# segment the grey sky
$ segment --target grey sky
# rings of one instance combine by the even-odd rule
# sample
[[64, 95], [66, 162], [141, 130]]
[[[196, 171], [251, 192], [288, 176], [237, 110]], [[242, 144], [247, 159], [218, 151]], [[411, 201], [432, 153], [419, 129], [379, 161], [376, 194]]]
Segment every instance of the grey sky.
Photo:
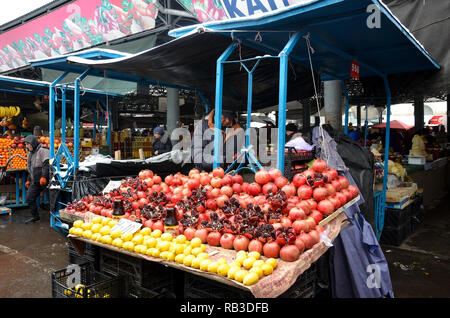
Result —
[[55, 0], [15, 0], [11, 1], [5, 0], [0, 0], [0, 26], [11, 21], [38, 8]]

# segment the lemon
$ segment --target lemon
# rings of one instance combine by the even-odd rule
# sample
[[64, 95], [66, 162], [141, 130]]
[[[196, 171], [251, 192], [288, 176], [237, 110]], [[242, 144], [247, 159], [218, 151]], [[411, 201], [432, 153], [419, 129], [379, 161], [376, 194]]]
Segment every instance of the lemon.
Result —
[[132, 242], [135, 244], [142, 244], [142, 243], [144, 239], [143, 235], [141, 234], [137, 234], [132, 238]]
[[244, 279], [244, 278], [248, 273], [248, 271], [247, 270], [243, 270], [241, 269], [235, 273], [234, 278], [237, 281], [242, 283]]
[[217, 261], [220, 265], [225, 264], [229, 263], [228, 262], [226, 258], [222, 257], [218, 259], [217, 260]]
[[175, 243], [174, 245], [173, 243], [173, 251], [176, 255], [181, 254], [185, 253], [184, 252], [185, 246], [184, 244]]
[[112, 243], [112, 239], [110, 235], [103, 235], [102, 238], [102, 243], [106, 244], [110, 244]]
[[200, 267], [201, 260], [202, 262], [203, 260], [203, 259], [196, 257], [192, 260], [191, 266], [192, 268], [199, 269]]
[[73, 233], [76, 228], [75, 227], [71, 227], [69, 230], [69, 234], [73, 234]]
[[92, 219], [92, 223], [95, 224], [101, 224], [103, 218], [100, 216], [96, 216]]
[[130, 251], [134, 251], [134, 249], [136, 245], [136, 243], [135, 245], [132, 241], [128, 241], [129, 245], [128, 243], [128, 250]]
[[175, 239], [174, 241], [177, 243], [182, 244], [186, 243], [187, 239], [185, 236], [181, 234], [182, 235], [178, 235]]
[[173, 239], [173, 238], [172, 234], [168, 233], [163, 233], [161, 236], [161, 240], [166, 241], [167, 241], [171, 242]]
[[156, 248], [154, 248], [152, 254], [153, 257], [158, 258], [160, 254], [160, 250]]
[[194, 255], [189, 255], [185, 256], [183, 261], [183, 265], [190, 267], [192, 265], [192, 261], [196, 258], [195, 257]]
[[174, 261], [176, 256], [173, 252], [168, 252], [167, 259], [169, 261]]
[[123, 233], [121, 236], [121, 238], [124, 242], [131, 241], [133, 237], [133, 234], [130, 232], [126, 232], [128, 233]]
[[217, 273], [222, 276], [227, 277], [228, 272], [230, 268], [230, 266], [226, 263], [222, 264], [220, 264], [217, 270]]
[[162, 253], [161, 251], [159, 257], [163, 259], [167, 259], [167, 257], [170, 252], [168, 251], [163, 251]]
[[206, 250], [206, 246], [207, 248], [206, 244], [201, 244], [200, 248], [201, 248], [204, 253]]
[[205, 271], [207, 271], [210, 263], [213, 262], [209, 259], [203, 259], [200, 263], [200, 270]]
[[171, 245], [170, 242], [166, 241], [160, 241], [159, 243], [158, 241], [156, 248], [160, 250], [161, 252], [165, 251], [169, 251]]
[[194, 237], [190, 242], [190, 246], [193, 248], [197, 247], [201, 247], [202, 246], [202, 242], [200, 238], [196, 237]]
[[105, 235], [109, 235], [110, 234], [110, 230], [111, 230], [109, 226], [106, 225], [101, 228], [99, 233], [103, 236]]
[[192, 246], [186, 246], [186, 248], [184, 250], [184, 254], [186, 255], [190, 255], [192, 251]]
[[240, 262], [236, 261], [232, 261], [229, 265], [231, 266], [229, 267], [239, 267], [239, 269], [242, 265]]
[[247, 255], [247, 252], [243, 250], [241, 250], [236, 253], [236, 258], [238, 258], [242, 256], [244, 256], [246, 259]]
[[237, 255], [235, 260], [234, 261], [238, 263], [240, 263], [241, 267], [243, 263], [246, 259], [246, 256], [242, 255]]
[[176, 254], [175, 261], [176, 262], [180, 264], [183, 264], [185, 255], [183, 254], [178, 254], [177, 256]]
[[251, 268], [252, 268], [253, 264], [256, 260], [252, 257], [249, 257], [245, 259], [242, 265], [243, 265], [244, 268], [248, 270]]
[[151, 229], [149, 227], [145, 227], [143, 228], [138, 232], [144, 236], [152, 234], [151, 233]]
[[229, 269], [227, 274], [227, 278], [232, 279], [234, 279], [236, 273], [241, 270], [241, 267], [239, 266], [235, 266], [231, 265]]
[[203, 252], [201, 248], [202, 247], [196, 247], [192, 249], [191, 254], [195, 256], [197, 256], [201, 253]]
[[101, 224], [104, 225], [108, 225], [108, 223], [112, 220], [109, 218], [104, 217], [102, 220]]
[[154, 237], [150, 237], [144, 241], [144, 243], [147, 247], [148, 248], [154, 248], [156, 246], [157, 242], [157, 241]]
[[109, 227], [111, 228], [115, 226], [116, 224], [117, 226], [118, 221], [116, 220], [111, 219], [108, 224]]
[[253, 267], [258, 267], [264, 264], [265, 262], [263, 260], [259, 259], [257, 260], [253, 263]]
[[145, 254], [149, 256], [153, 256], [152, 255], [154, 248], [149, 248], [147, 249]]
[[92, 223], [90, 222], [86, 222], [82, 224], [81, 228], [84, 230], [90, 230], [92, 226]]
[[91, 231], [94, 233], [98, 233], [102, 227], [102, 225], [98, 223], [94, 223], [91, 228]]
[[157, 238], [161, 237], [162, 232], [160, 231], [162, 230], [157, 229], [153, 231], [152, 230], [151, 235], [152, 237]]
[[73, 222], [73, 227], [77, 228], [81, 228], [84, 223], [82, 220], [77, 220]]
[[113, 238], [112, 245], [120, 248], [121, 248], [123, 244], [123, 241], [118, 237], [114, 239]]
[[120, 230], [114, 230], [113, 232], [112, 230], [110, 234], [113, 239], [119, 238], [123, 235], [122, 234]]
[[267, 259], [265, 263], [270, 264], [274, 270], [277, 266], [277, 259], [273, 258], [268, 258], [270, 259]]
[[258, 282], [259, 278], [258, 274], [254, 272], [251, 272], [246, 275], [245, 276], [243, 280], [243, 284], [247, 286], [252, 285]]
[[125, 242], [121, 241], [123, 242], [122, 244], [122, 248], [126, 250], [129, 250], [129, 247], [131, 242], [127, 241]]
[[141, 245], [136, 245], [134, 248], [134, 250], [136, 253], [145, 254], [147, 247], [145, 245], [139, 244]]
[[83, 229], [81, 228], [75, 228], [73, 232], [74, 235], [78, 236], [82, 236], [83, 232]]
[[259, 260], [261, 255], [260, 254], [260, 253], [256, 251], [251, 251], [253, 252], [248, 253], [248, 257], [252, 257], [256, 260]]
[[268, 275], [272, 274], [273, 270], [272, 266], [270, 264], [264, 263], [266, 264], [261, 265], [261, 269], [262, 269], [264, 275]]
[[260, 278], [264, 275], [263, 271], [261, 267], [252, 267], [249, 272], [253, 272], [258, 274], [258, 278]]
[[217, 273], [217, 270], [219, 266], [219, 263], [216, 261], [212, 261], [208, 266], [208, 272], [213, 273]]
[[91, 230], [85, 230], [84, 232], [83, 230], [82, 236], [88, 239], [90, 239], [92, 235], [93, 234]]
[[101, 234], [99, 233], [93, 233], [91, 239], [95, 241], [99, 241], [100, 237], [101, 239]]
[[210, 257], [208, 253], [202, 252], [196, 257], [203, 259], [209, 259]]

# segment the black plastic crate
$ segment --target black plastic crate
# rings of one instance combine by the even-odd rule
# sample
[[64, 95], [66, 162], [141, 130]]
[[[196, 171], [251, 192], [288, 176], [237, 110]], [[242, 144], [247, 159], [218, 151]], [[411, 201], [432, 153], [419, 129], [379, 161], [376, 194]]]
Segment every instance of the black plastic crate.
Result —
[[128, 277], [128, 298], [156, 298], [160, 297], [160, 293], [156, 292], [156, 291], [145, 288], [133, 282], [133, 279], [130, 277]]
[[196, 275], [188, 273], [185, 273], [185, 277], [184, 296], [186, 298], [255, 298], [251, 292], [244, 290], [218, 282], [214, 280], [206, 278]]
[[391, 227], [385, 226], [383, 230], [381, 235], [380, 242], [383, 244], [398, 246], [402, 244], [402, 243], [411, 233], [411, 224], [410, 219], [402, 225], [398, 227]]
[[126, 296], [126, 286], [123, 277], [109, 277], [99, 272], [95, 271], [92, 263], [87, 262], [83, 264], [74, 264], [70, 265], [66, 268], [58, 270], [52, 273], [52, 294], [53, 298], [118, 298]]
[[387, 227], [396, 228], [410, 222], [413, 203], [407, 206], [403, 209], [393, 209], [387, 208], [385, 213], [384, 222], [384, 226]]
[[150, 289], [154, 291], [158, 291], [171, 286], [173, 281], [172, 269], [164, 265], [149, 261], [136, 257], [117, 252], [104, 248], [100, 248], [99, 267], [100, 271], [113, 276], [122, 275], [128, 275], [133, 278], [133, 282], [141, 287]]
[[69, 241], [68, 246], [68, 251], [69, 263], [72, 264], [82, 264], [86, 262], [90, 262], [93, 263], [95, 269], [99, 270], [99, 249], [101, 249], [97, 246], [92, 244], [86, 243], [85, 247], [85, 251], [83, 255], [84, 256], [79, 255], [79, 254], [71, 243]]

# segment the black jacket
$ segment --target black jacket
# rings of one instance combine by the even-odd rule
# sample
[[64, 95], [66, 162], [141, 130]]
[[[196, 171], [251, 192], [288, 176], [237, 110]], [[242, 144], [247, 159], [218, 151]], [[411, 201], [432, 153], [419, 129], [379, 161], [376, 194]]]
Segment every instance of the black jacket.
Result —
[[172, 150], [172, 145], [169, 136], [167, 132], [164, 132], [164, 133], [160, 138], [156, 139], [154, 139], [153, 143], [152, 154], [155, 155], [155, 151], [158, 151], [158, 155], [169, 152]]

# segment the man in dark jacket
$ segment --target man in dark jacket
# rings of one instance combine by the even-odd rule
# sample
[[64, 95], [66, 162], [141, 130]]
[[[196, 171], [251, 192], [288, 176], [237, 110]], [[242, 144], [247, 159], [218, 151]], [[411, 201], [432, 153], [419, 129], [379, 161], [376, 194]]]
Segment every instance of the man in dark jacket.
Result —
[[161, 154], [169, 152], [172, 150], [172, 146], [171, 141], [169, 137], [169, 134], [160, 127], [156, 127], [153, 131], [154, 136], [152, 152], [153, 156], [161, 155]]
[[32, 217], [24, 222], [26, 223], [35, 222], [40, 220], [39, 212], [39, 208], [36, 200], [44, 189], [48, 182], [49, 174], [49, 149], [40, 144], [35, 136], [29, 135], [24, 140], [26, 148], [29, 152], [27, 162], [28, 178], [26, 182], [27, 193], [26, 196], [26, 201], [29, 206]]

